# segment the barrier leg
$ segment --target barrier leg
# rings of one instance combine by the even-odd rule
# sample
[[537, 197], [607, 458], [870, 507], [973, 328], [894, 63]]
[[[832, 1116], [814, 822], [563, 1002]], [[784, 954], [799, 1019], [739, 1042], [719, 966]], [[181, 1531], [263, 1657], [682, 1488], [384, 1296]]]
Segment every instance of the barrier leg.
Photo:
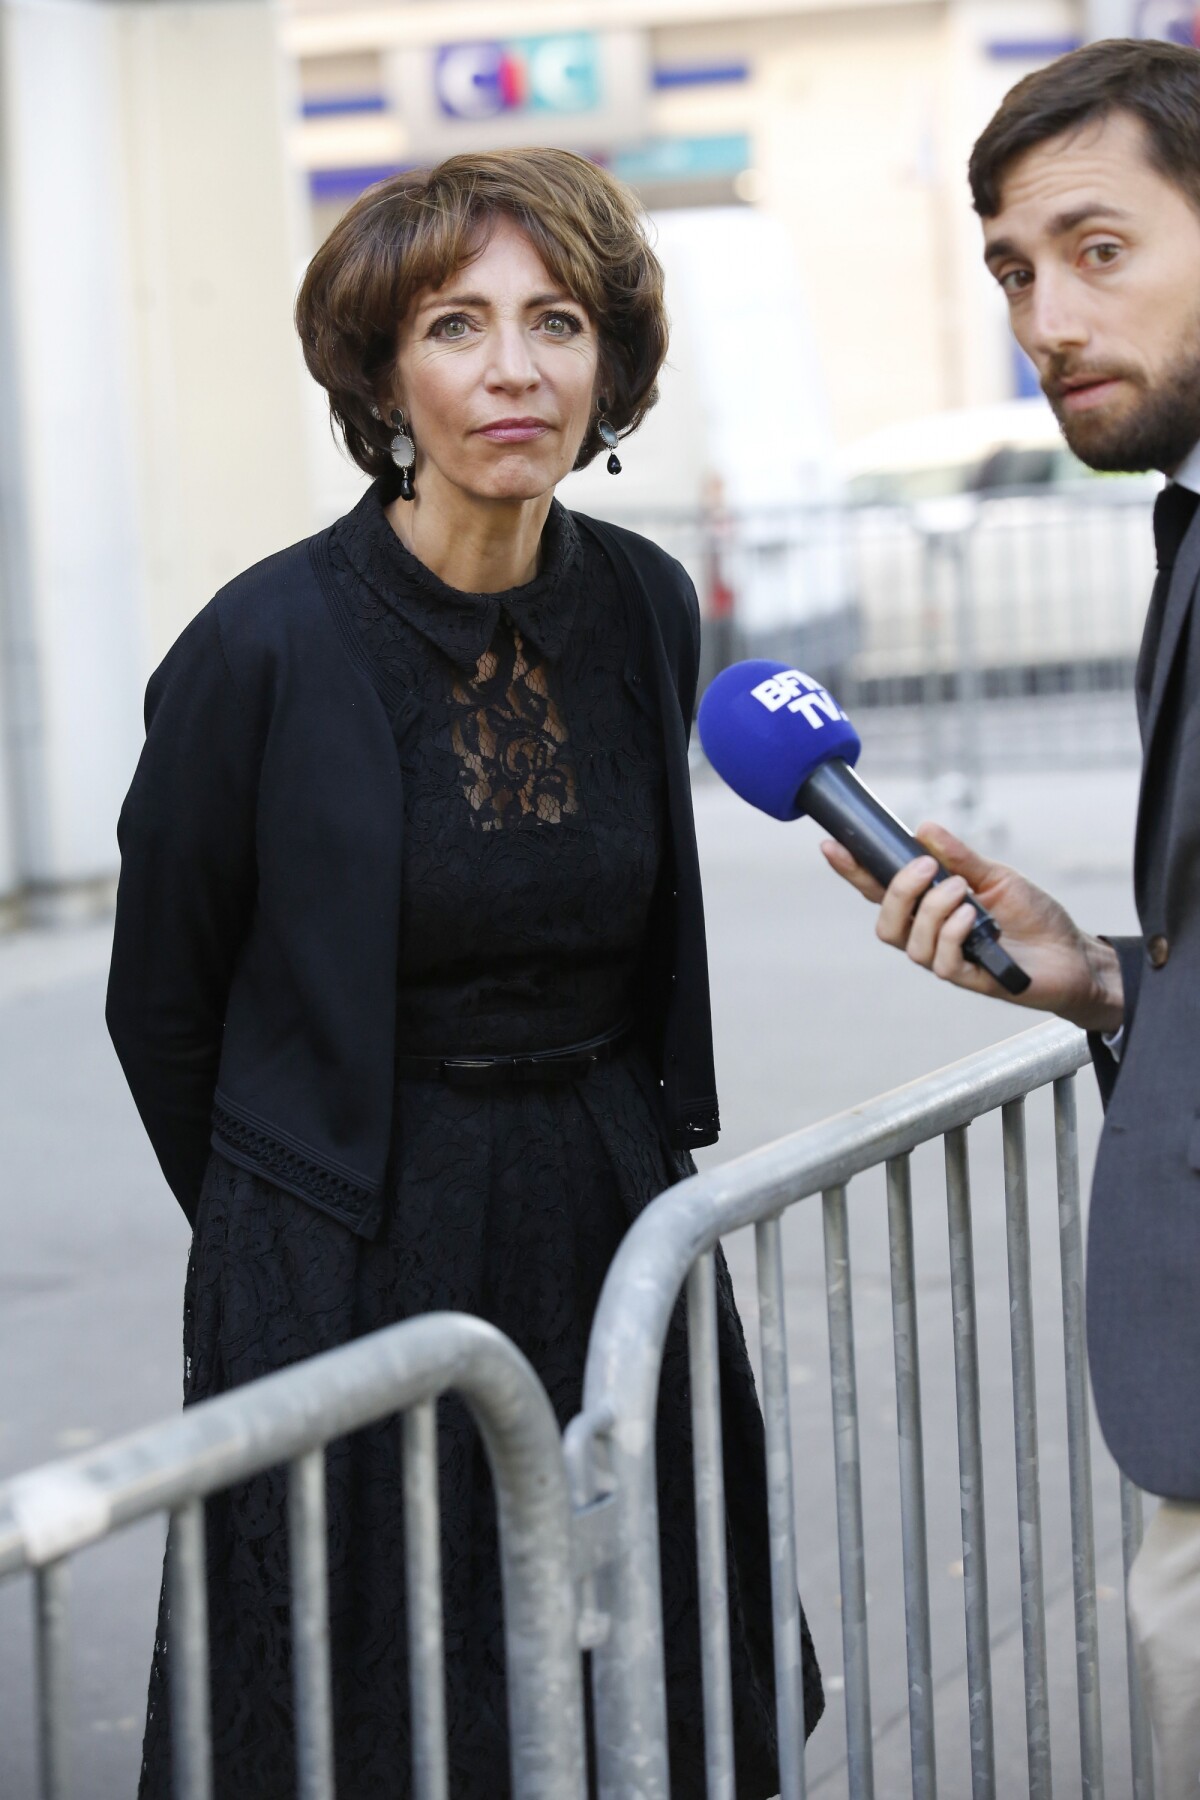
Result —
[[298, 1800], [334, 1800], [326, 1554], [325, 1455], [323, 1447], [298, 1456], [289, 1466], [288, 1506], [292, 1575], [293, 1649]]
[[67, 1800], [69, 1789], [68, 1648], [67, 1625], [69, 1574], [66, 1562], [56, 1560], [38, 1569], [35, 1578], [36, 1648], [41, 1800]]
[[735, 1800], [730, 1636], [726, 1554], [726, 1531], [714, 1260], [711, 1250], [698, 1258], [688, 1277], [687, 1310], [693, 1429], [693, 1451], [704, 1714], [707, 1800]]
[[996, 1789], [983, 1462], [982, 1457], [978, 1340], [967, 1130], [959, 1127], [944, 1138], [955, 1364], [972, 1791], [972, 1800], [994, 1800]]
[[440, 1544], [437, 1480], [435, 1402], [422, 1401], [405, 1413], [402, 1426], [406, 1593], [412, 1725], [413, 1789], [417, 1800], [447, 1800], [448, 1784], [444, 1669], [444, 1639], [441, 1587]]
[[839, 1554], [849, 1800], [874, 1800], [874, 1785], [861, 1469], [849, 1251], [845, 1187], [834, 1187], [823, 1194], [826, 1289], [830, 1353]]
[[212, 1786], [207, 1599], [205, 1579], [205, 1523], [203, 1499], [186, 1502], [171, 1515], [168, 1538], [168, 1625], [173, 1782], [173, 1800], [211, 1800]]
[[909, 1157], [890, 1159], [886, 1165], [898, 1427], [910, 1734], [914, 1800], [937, 1800], [922, 1424]]
[[759, 1222], [755, 1229], [766, 1436], [771, 1575], [781, 1800], [805, 1800], [805, 1742], [802, 1655], [795, 1533], [795, 1508], [780, 1220], [778, 1216]]
[[1030, 1800], [1051, 1800], [1047, 1651], [1046, 1646], [1031, 1269], [1028, 1215], [1028, 1189], [1023, 1100], [1004, 1105], [1002, 1117], [1010, 1305], [1010, 1323], [1016, 1451], [1022, 1624], [1024, 1656]]

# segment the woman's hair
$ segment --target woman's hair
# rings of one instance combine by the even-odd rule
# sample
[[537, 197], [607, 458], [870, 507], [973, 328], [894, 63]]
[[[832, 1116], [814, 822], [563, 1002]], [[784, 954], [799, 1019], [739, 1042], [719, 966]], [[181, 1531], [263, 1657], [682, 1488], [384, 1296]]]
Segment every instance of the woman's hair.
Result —
[[1002, 184], [1013, 162], [1028, 149], [1119, 110], [1138, 118], [1145, 129], [1149, 155], [1154, 166], [1200, 209], [1200, 52], [1165, 42], [1126, 39], [1097, 42], [1070, 53], [1024, 78], [1010, 91], [975, 145], [969, 162], [969, 178], [975, 210], [985, 219], [1000, 212]]
[[[431, 170], [402, 173], [368, 189], [340, 220], [308, 266], [296, 303], [295, 320], [309, 371], [328, 394], [330, 412], [354, 461], [371, 476], [394, 472], [389, 447], [395, 428], [373, 414], [390, 384], [400, 326], [419, 292], [440, 286], [482, 250], [497, 220], [509, 217], [528, 236], [552, 277], [585, 308], [600, 335], [599, 389], [608, 421], [622, 434], [634, 430], [657, 399], [656, 381], [669, 341], [662, 270], [647, 240], [643, 216], [632, 194], [609, 174], [574, 153], [552, 148], [530, 148], [455, 156]], [[592, 421], [573, 466], [584, 467], [602, 446]]]

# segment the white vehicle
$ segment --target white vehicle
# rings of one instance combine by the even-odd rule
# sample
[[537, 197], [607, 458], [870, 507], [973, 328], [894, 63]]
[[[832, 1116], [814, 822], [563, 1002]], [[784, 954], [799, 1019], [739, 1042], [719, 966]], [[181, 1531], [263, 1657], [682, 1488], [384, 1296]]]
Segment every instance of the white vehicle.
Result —
[[1034, 398], [941, 412], [893, 424], [864, 437], [842, 451], [838, 461], [852, 505], [914, 505], [967, 492], [1014, 487], [1035, 488], [1067, 486], [1096, 477], [1068, 450], [1048, 402]]
[[937, 415], [888, 428], [848, 448], [840, 460], [852, 513], [856, 593], [861, 611], [862, 641], [855, 672], [862, 680], [886, 683], [969, 664], [994, 676], [989, 685], [1026, 692], [1057, 684], [1068, 672], [1086, 668], [1102, 679], [1126, 679], [1136, 655], [1153, 568], [1149, 514], [1161, 477], [1096, 475], [1069, 452], [1047, 403], [1034, 399]]

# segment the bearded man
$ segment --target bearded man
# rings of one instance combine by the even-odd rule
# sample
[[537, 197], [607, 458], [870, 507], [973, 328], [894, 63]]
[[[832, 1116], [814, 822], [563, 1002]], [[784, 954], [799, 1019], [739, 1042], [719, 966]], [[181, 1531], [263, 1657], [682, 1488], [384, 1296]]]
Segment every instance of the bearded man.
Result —
[[1106, 1109], [1089, 1217], [1087, 1315], [1090, 1366], [1099, 1422], [1118, 1465], [1137, 1484], [1162, 1498], [1130, 1577], [1129, 1612], [1161, 1758], [1163, 1800], [1200, 1796], [1200, 616], [1200, 101], [1200, 52], [1161, 43], [1110, 40], [1074, 52], [1015, 86], [976, 144], [969, 168], [974, 205], [983, 225], [985, 262], [1007, 297], [1013, 333], [1033, 361], [1069, 446], [1095, 470], [1160, 470], [1170, 478], [1154, 509], [1158, 568], [1135, 679], [1144, 764], [1133, 863], [1141, 937], [1106, 939], [1083, 931], [1049, 895], [930, 824], [919, 835], [955, 877], [935, 887], [933, 857], [913, 861], [884, 892], [837, 844], [822, 846], [830, 864], [880, 907], [877, 935], [944, 979], [975, 992], [1011, 999], [961, 952], [976, 915], [963, 899], [969, 887], [1000, 923], [1008, 950], [1032, 978], [1019, 1003], [1049, 1011], [1088, 1029]]

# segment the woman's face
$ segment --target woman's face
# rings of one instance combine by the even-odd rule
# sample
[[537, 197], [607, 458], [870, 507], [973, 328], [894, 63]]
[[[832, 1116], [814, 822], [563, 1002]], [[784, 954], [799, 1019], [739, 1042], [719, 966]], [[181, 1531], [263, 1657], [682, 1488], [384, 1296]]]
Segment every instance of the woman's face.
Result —
[[513, 221], [500, 218], [481, 254], [439, 288], [420, 293], [400, 330], [392, 403], [403, 410], [419, 453], [415, 473], [419, 493], [433, 478], [481, 500], [526, 501], [547, 494], [572, 467], [594, 410], [599, 358], [598, 333], [584, 308], [552, 278], [530, 240]]

